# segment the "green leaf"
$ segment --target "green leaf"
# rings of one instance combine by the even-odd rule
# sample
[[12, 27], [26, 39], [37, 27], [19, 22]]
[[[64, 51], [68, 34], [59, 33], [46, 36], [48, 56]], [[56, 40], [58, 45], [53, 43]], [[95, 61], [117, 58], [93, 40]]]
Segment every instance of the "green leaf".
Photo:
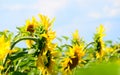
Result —
[[67, 36], [62, 36], [62, 39], [63, 37], [66, 41], [70, 38]]
[[58, 37], [56, 39], [61, 42], [62, 42], [62, 39]]
[[13, 72], [9, 75], [27, 75], [27, 73], [24, 73], [17, 71]]

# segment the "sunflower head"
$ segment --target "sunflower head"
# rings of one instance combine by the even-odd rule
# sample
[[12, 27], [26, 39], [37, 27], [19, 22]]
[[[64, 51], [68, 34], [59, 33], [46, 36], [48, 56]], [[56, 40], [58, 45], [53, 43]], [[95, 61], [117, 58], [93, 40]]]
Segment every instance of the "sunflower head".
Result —
[[26, 26], [25, 31], [27, 31], [31, 33], [34, 33], [35, 29], [36, 26], [37, 28], [37, 22], [35, 18], [36, 17], [32, 17], [32, 21], [28, 20], [26, 22]]
[[103, 25], [102, 24], [98, 27], [100, 28], [97, 28], [97, 33], [101, 39], [105, 36], [105, 32], [104, 34], [105, 30], [105, 29]]
[[49, 49], [48, 51], [43, 52], [43, 54], [40, 53], [38, 57], [38, 59], [36, 63], [36, 64], [38, 68], [42, 73], [44, 75], [50, 75], [55, 73], [54, 69], [55, 61], [53, 58], [54, 58], [54, 56], [53, 51], [52, 53]]
[[105, 32], [105, 29], [103, 25], [100, 25], [98, 29], [97, 27], [97, 33], [96, 33], [94, 38], [95, 42], [96, 50], [97, 51], [96, 54], [96, 58], [102, 58], [104, 56], [105, 52], [104, 53], [105, 48], [105, 44], [104, 43], [103, 38], [105, 35], [104, 30]]
[[67, 73], [68, 71], [68, 73], [72, 71], [73, 68], [74, 70], [75, 66], [76, 68], [78, 64], [79, 65], [82, 60], [82, 58], [85, 54], [85, 52], [83, 50], [83, 46], [75, 45], [73, 47], [69, 49], [70, 51], [66, 53], [68, 57], [63, 59], [62, 63], [61, 61], [62, 69], [63, 71]]
[[54, 68], [55, 63], [55, 59], [54, 58], [56, 57], [57, 53], [55, 50], [56, 46], [57, 45], [50, 42], [46, 42], [45, 45], [45, 47], [41, 48], [41, 50], [38, 56], [38, 58], [37, 63], [36, 63], [38, 68], [42, 73], [44, 75], [50, 75], [55, 73]]
[[77, 29], [72, 35], [72, 44], [75, 45], [80, 45], [85, 43], [83, 39], [79, 36], [79, 33]]
[[48, 42], [52, 42], [54, 40], [56, 36], [56, 32], [51, 30], [49, 31], [48, 32], [41, 35], [42, 37], [46, 38], [47, 43]]
[[3, 60], [8, 53], [10, 52], [10, 40], [6, 39], [4, 35], [0, 36], [0, 47], [1, 45], [0, 50], [0, 60]]
[[[35, 17], [32, 17], [32, 21], [28, 20], [26, 21], [25, 30], [25, 31], [29, 32], [31, 37], [33, 37], [33, 33], [35, 32], [35, 28], [38, 27], [37, 21], [36, 21]], [[26, 43], [29, 48], [31, 48], [34, 43], [34, 41], [30, 40], [26, 40]]]
[[72, 35], [73, 38], [72, 43], [75, 44], [80, 44], [81, 40], [79, 36], [78, 30], [76, 30]]
[[40, 20], [41, 20], [41, 24], [44, 25], [45, 29], [48, 31], [51, 26], [53, 23], [55, 19], [55, 18], [51, 20], [49, 20], [51, 19], [46, 16], [41, 14], [39, 14]]
[[79, 34], [77, 29], [73, 34], [73, 39], [77, 39], [75, 40], [79, 39]]

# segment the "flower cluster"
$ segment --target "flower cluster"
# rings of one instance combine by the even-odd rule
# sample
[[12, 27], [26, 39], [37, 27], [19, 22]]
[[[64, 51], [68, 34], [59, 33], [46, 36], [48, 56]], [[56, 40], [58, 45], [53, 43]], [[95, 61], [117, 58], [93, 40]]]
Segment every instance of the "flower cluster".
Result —
[[[104, 25], [101, 24], [97, 29], [96, 27], [96, 31], [93, 37], [93, 41], [89, 43], [85, 42], [85, 41], [81, 36], [80, 38], [79, 33], [77, 29], [72, 35], [72, 38], [67, 37], [69, 36], [56, 37], [56, 32], [52, 29], [55, 19], [53, 18], [52, 20], [48, 17], [44, 15], [40, 14], [39, 15], [39, 20], [38, 20], [34, 17], [32, 17], [32, 20], [28, 19], [24, 25], [20, 27], [17, 27], [18, 31], [16, 35], [15, 35], [11, 32], [7, 30], [3, 31], [0, 32], [0, 75], [26, 75], [80, 75], [77, 72], [84, 70], [87, 72], [86, 70], [91, 67], [92, 64], [106, 63], [110, 63], [114, 61], [115, 64], [119, 64], [120, 54], [120, 43], [114, 43], [110, 40], [104, 41], [105, 34], [105, 30]], [[17, 44], [22, 41], [22, 46], [19, 47]], [[79, 73], [82, 74], [82, 72]]]

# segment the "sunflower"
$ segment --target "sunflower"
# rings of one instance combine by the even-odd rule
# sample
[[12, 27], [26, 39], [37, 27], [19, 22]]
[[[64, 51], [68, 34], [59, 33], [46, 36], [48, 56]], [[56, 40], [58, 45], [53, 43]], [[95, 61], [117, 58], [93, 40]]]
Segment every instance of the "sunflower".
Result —
[[36, 65], [40, 71], [41, 71], [43, 75], [50, 75], [55, 73], [54, 69], [53, 71], [55, 63], [54, 57], [57, 56], [57, 52], [55, 50], [56, 46], [57, 45], [51, 42], [53, 41], [47, 41], [45, 44], [45, 45], [40, 52], [38, 56], [38, 58], [36, 62]]
[[36, 64], [38, 68], [42, 73], [44, 75], [50, 75], [55, 74], [54, 68], [55, 64], [55, 62], [54, 58], [56, 54], [57, 56], [56, 52], [50, 50], [46, 50], [46, 51], [41, 54], [42, 53], [39, 54], [38, 59], [36, 63]]
[[104, 32], [105, 30], [103, 25], [100, 25], [98, 29], [97, 27], [97, 34], [96, 32], [95, 37], [96, 49], [97, 53], [96, 51], [96, 58], [102, 58], [104, 56], [105, 52], [105, 45], [103, 39], [104, 35], [105, 36]]
[[56, 36], [56, 32], [55, 32], [51, 30], [41, 35], [42, 37], [46, 38], [46, 42], [52, 42]]
[[[45, 38], [45, 46], [49, 47], [53, 47], [54, 49], [53, 45], [54, 46], [56, 45], [52, 43], [52, 42], [56, 36], [56, 32], [52, 30], [51, 24], [52, 26], [54, 18], [51, 22], [50, 19], [48, 17], [40, 14], [39, 17], [40, 15], [40, 21], [41, 19], [40, 23], [44, 26], [42, 27], [45, 27], [45, 32], [39, 36], [43, 36], [41, 37]], [[52, 49], [51, 48], [51, 50], [52, 50]]]
[[47, 17], [47, 16], [39, 14], [40, 19], [40, 23], [44, 26], [42, 27], [45, 27], [45, 33], [42, 34], [42, 36], [46, 38], [47, 41], [52, 41], [56, 36], [55, 30], [54, 32], [52, 29], [52, 27], [51, 27], [55, 19], [53, 18], [51, 21], [50, 18]]
[[50, 27], [51, 29], [51, 26], [53, 23], [55, 19], [54, 17], [50, 22], [50, 18], [47, 17], [47, 16], [40, 14], [39, 13], [40, 20], [42, 21], [40, 21], [43, 26], [44, 24], [45, 29], [48, 31]]
[[38, 25], [37, 26], [37, 22], [35, 18], [36, 17], [32, 17], [32, 21], [28, 20], [26, 21], [25, 30], [26, 31], [31, 32], [29, 33], [34, 33], [35, 29]]
[[10, 41], [4, 38], [6, 37], [3, 35], [0, 37], [0, 47], [1, 45], [0, 50], [0, 60], [3, 60], [10, 51]]
[[50, 19], [48, 17], [40, 14], [39, 17], [40, 15], [40, 21], [41, 19], [40, 23], [42, 27], [43, 26], [45, 30], [45, 32], [40, 35], [43, 39], [44, 37], [44, 43], [45, 45], [41, 48], [39, 49], [41, 49], [39, 53], [38, 58], [36, 62], [36, 64], [38, 68], [42, 73], [44, 75], [50, 75], [55, 73], [55, 71], [53, 70], [55, 62], [54, 57], [56, 55], [56, 51], [54, 51], [56, 47], [56, 44], [52, 43], [52, 42], [56, 36], [56, 33], [53, 31], [52, 30], [51, 26], [53, 22], [53, 19], [51, 22]]
[[102, 58], [104, 56], [105, 52], [104, 42], [101, 40], [95, 43], [97, 43], [97, 48], [96, 57], [98, 58]]
[[76, 45], [75, 45], [71, 48], [71, 46], [68, 53], [67, 51], [66, 55], [69, 57], [63, 59], [62, 63], [61, 61], [62, 70], [65, 74], [69, 74], [76, 66], [77, 68], [77, 65], [81, 64], [79, 63], [83, 61], [82, 58], [85, 54], [85, 52], [83, 50], [83, 46], [81, 45], [82, 46]]
[[104, 34], [105, 30], [105, 29], [103, 25], [102, 24], [98, 27], [100, 28], [97, 28], [97, 33], [101, 39], [105, 36], [105, 32]]
[[[29, 32], [31, 37], [33, 37], [33, 33], [35, 32], [35, 29], [38, 25], [36, 20], [33, 16], [32, 19], [32, 21], [28, 20], [26, 21], [25, 30], [25, 31]], [[26, 40], [26, 43], [29, 48], [33, 46], [32, 45], [34, 44], [34, 41], [30, 40]]]
[[[0, 47], [1, 45], [0, 50], [0, 61], [3, 61], [7, 55], [9, 52], [10, 54], [10, 41], [8, 39], [7, 40], [3, 34], [1, 37], [0, 35]], [[3, 70], [4, 68], [1, 64], [0, 66], [0, 70]]]
[[72, 38], [72, 44], [77, 45], [75, 44], [81, 45], [79, 44], [84, 44], [84, 40], [83, 42], [82, 38], [80, 38], [78, 30], [76, 30], [72, 35], [73, 40]]

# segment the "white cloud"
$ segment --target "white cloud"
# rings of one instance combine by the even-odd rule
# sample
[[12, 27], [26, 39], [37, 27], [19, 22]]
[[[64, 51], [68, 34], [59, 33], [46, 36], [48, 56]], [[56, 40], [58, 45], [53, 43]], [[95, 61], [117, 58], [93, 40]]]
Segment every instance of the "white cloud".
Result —
[[106, 6], [105, 4], [103, 10], [102, 8], [103, 14], [103, 16], [108, 17], [115, 17], [119, 15], [120, 17], [120, 0], [106, 0]]
[[111, 7], [109, 6], [105, 6], [103, 9], [104, 14], [105, 12], [104, 17], [106, 14], [106, 17], [114, 17], [118, 15], [120, 15], [120, 7], [114, 7], [114, 5], [111, 5]]
[[50, 1], [46, 0], [39, 0], [37, 4], [34, 5], [34, 8], [38, 10], [40, 13], [44, 13], [46, 15], [53, 16], [54, 15], [60, 10], [65, 7], [66, 7], [69, 2], [69, 0], [48, 0]]
[[36, 3], [32, 4], [33, 3], [29, 4], [25, 3], [23, 4], [19, 4], [19, 3], [11, 5], [13, 4], [11, 3], [7, 4], [9, 5], [6, 4], [2, 5], [0, 9], [4, 9], [12, 11], [22, 11], [27, 9], [28, 10], [29, 9], [37, 11], [39, 11], [39, 12], [49, 16], [53, 16], [54, 15], [60, 10], [65, 7], [66, 7], [69, 2], [69, 0], [38, 0]]
[[[88, 10], [87, 12], [88, 12], [88, 17], [92, 18], [97, 19], [97, 18], [113, 18], [114, 17], [120, 16], [120, 0], [104, 0], [104, 3], [103, 3], [103, 0], [100, 1], [101, 3], [103, 3], [102, 5], [99, 3], [99, 1], [95, 1], [94, 2], [92, 1], [92, 2], [88, 2], [86, 4], [89, 5], [89, 7], [85, 8], [85, 9], [88, 9], [90, 7], [93, 11]], [[80, 0], [82, 2], [82, 0]], [[83, 2], [84, 4], [85, 2]], [[94, 4], [96, 4], [96, 6]], [[81, 3], [80, 4], [81, 4]], [[93, 3], [94, 3], [94, 4]], [[91, 6], [90, 6], [91, 5]]]

